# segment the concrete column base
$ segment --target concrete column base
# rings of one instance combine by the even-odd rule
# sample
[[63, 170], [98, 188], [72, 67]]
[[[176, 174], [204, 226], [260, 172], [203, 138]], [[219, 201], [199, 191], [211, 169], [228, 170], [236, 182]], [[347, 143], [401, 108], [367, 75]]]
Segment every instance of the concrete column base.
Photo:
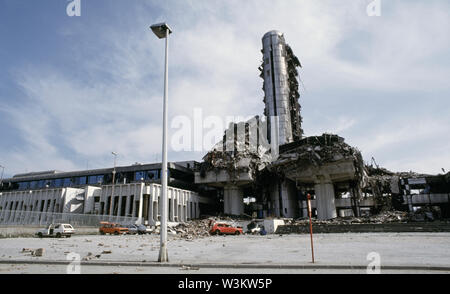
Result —
[[320, 183], [315, 185], [315, 189], [317, 213], [317, 218], [320, 220], [326, 220], [336, 218], [337, 214], [335, 202], [335, 196], [333, 184], [329, 183]]
[[243, 192], [239, 187], [235, 186], [227, 186], [225, 187], [224, 188], [224, 213], [230, 215], [241, 215], [244, 213]]
[[295, 183], [286, 181], [280, 183], [276, 183], [271, 190], [271, 201], [273, 206], [272, 209], [272, 214], [277, 217], [294, 218], [298, 216], [299, 212], [299, 208], [297, 199]]

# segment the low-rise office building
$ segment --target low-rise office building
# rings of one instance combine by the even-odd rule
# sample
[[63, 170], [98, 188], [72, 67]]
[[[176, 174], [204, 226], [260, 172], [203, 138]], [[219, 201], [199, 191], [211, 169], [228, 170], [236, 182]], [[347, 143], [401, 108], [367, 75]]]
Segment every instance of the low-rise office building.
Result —
[[[21, 174], [3, 181], [0, 193], [0, 224], [41, 224], [57, 214], [66, 215], [71, 214], [91, 216], [104, 216], [103, 220], [107, 220], [114, 216], [116, 220], [154, 224], [159, 221], [161, 209], [160, 204], [161, 191], [160, 178], [161, 164], [137, 164], [130, 166], [72, 172], [61, 172], [55, 171]], [[195, 162], [185, 162], [181, 164], [169, 163], [168, 211], [169, 221], [175, 222], [198, 218], [202, 208], [206, 207], [211, 203], [211, 199], [199, 195], [193, 183], [193, 171], [189, 168]], [[111, 183], [114, 169], [116, 171], [115, 184]]]

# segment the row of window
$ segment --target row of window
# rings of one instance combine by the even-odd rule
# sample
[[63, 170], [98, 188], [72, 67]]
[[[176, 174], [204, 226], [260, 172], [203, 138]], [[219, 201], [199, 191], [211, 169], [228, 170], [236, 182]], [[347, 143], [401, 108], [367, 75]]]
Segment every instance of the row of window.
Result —
[[135, 175], [134, 180], [136, 181], [140, 181], [145, 180], [143, 181], [155, 180], [160, 179], [160, 170], [152, 170], [148, 171], [143, 171], [135, 172]]
[[88, 184], [94, 185], [103, 183], [104, 175], [96, 175], [92, 176], [87, 176], [70, 178], [66, 178], [54, 179], [34, 181], [24, 182], [18, 182], [18, 189], [21, 190], [32, 189], [47, 188], [45, 187], [54, 188], [65, 187], [80, 186]]
[[[63, 178], [46, 180], [32, 181], [14, 183], [13, 189], [23, 190], [32, 189], [53, 188], [68, 187], [88, 185], [100, 185], [110, 183], [112, 182], [112, 175], [93, 175], [91, 176], [85, 176], [69, 178]], [[125, 178], [125, 182], [138, 181], [149, 181], [156, 180], [160, 179], [160, 170], [150, 170], [148, 171], [139, 171], [134, 173], [134, 178], [130, 179], [119, 174], [116, 176], [115, 183], [122, 183]]]

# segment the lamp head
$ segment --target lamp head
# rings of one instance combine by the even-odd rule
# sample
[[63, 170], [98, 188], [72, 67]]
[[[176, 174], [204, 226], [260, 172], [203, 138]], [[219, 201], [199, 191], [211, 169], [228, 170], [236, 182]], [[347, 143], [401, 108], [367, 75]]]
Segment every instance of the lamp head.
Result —
[[159, 23], [151, 26], [150, 27], [153, 32], [157, 37], [161, 39], [166, 37], [166, 33], [171, 34], [172, 32], [172, 30], [170, 28], [167, 24], [168, 23]]

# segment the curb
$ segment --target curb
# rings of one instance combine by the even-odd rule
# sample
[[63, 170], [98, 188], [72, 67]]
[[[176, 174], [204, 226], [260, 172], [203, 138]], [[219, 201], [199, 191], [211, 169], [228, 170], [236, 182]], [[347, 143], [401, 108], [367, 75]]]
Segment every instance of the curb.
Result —
[[[117, 261], [102, 261], [98, 262], [80, 261], [80, 265], [89, 266], [131, 266], [154, 267], [189, 267], [197, 269], [198, 268], [213, 268], [256, 269], [342, 269], [363, 270], [367, 269], [367, 265], [330, 265], [308, 264], [258, 264], [248, 263], [244, 264], [208, 263], [170, 263], [148, 262], [133, 262], [129, 261], [125, 262]], [[416, 270], [439, 271], [450, 271], [450, 266], [432, 266], [410, 265], [387, 265], [379, 267], [382, 270]], [[49, 265], [68, 265], [72, 263], [69, 261], [39, 260], [0, 260], [0, 264], [26, 264]]]

